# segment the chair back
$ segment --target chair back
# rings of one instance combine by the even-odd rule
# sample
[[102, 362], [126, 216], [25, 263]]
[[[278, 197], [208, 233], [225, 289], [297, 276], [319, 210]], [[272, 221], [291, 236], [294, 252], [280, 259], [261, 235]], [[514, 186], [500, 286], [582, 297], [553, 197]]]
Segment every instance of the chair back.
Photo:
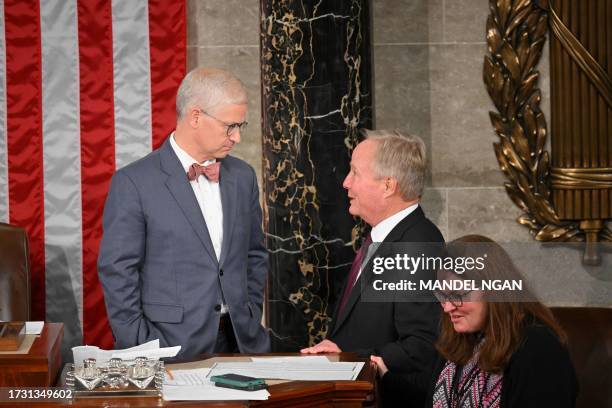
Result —
[[568, 336], [568, 347], [574, 363], [579, 384], [579, 393], [576, 408], [605, 407], [612, 407], [612, 308], [578, 307], [557, 307], [551, 309]]
[[9, 321], [25, 321], [30, 319], [30, 282], [29, 255], [27, 233], [23, 228], [4, 223], [0, 223], [0, 320]]

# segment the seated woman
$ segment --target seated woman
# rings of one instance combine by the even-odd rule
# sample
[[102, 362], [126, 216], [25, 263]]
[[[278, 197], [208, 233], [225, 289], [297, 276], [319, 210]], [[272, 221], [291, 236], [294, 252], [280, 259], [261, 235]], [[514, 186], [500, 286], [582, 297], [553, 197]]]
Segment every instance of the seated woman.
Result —
[[[425, 407], [574, 407], [578, 388], [573, 365], [565, 345], [566, 337], [549, 309], [540, 303], [528, 291], [520, 274], [503, 248], [486, 237], [470, 235], [458, 239], [447, 245], [447, 257], [465, 264], [466, 259], [479, 257], [484, 267], [480, 269], [476, 267], [458, 269], [459, 262], [454, 262], [455, 270], [443, 269], [438, 272], [438, 282], [443, 289], [435, 292], [444, 312], [440, 324], [440, 332], [436, 347], [440, 355], [434, 367]], [[396, 394], [403, 389], [405, 395], [410, 395], [409, 386], [401, 375], [389, 371], [381, 357], [371, 356], [382, 378], [382, 391]], [[492, 281], [505, 282], [521, 282], [523, 288], [519, 291], [501, 290], [494, 291], [482, 290], [483, 283]], [[458, 281], [460, 290], [450, 289], [452, 281]]]

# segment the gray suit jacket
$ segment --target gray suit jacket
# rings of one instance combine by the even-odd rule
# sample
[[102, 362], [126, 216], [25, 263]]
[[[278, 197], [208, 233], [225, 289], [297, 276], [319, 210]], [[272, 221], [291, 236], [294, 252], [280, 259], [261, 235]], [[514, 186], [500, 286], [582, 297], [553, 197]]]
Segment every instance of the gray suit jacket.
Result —
[[98, 260], [99, 275], [104, 291], [106, 305], [117, 348], [130, 347], [159, 337], [162, 346], [182, 345], [181, 358], [213, 351], [218, 331], [222, 293], [228, 306], [240, 351], [244, 353], [269, 351], [269, 336], [261, 324], [263, 296], [267, 269], [267, 254], [263, 245], [262, 220], [256, 177], [253, 169], [243, 161], [229, 156], [221, 160], [220, 190], [223, 210], [223, 243], [219, 262], [216, 257], [206, 224], [184, 170], [167, 139], [162, 146], [145, 157], [117, 171], [113, 177], [104, 211], [103, 224], [104, 232]]

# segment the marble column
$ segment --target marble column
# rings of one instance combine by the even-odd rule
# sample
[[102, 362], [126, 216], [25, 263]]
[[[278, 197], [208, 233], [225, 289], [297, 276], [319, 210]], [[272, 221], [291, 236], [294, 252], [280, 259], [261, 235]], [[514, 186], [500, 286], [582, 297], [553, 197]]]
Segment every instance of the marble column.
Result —
[[351, 151], [359, 140], [359, 128], [372, 128], [372, 81], [369, 1], [365, 0], [332, 0], [322, 1], [260, 0], [261, 14], [262, 124], [264, 161], [263, 184], [265, 223], [270, 261], [268, 292], [268, 325], [272, 330], [274, 351], [292, 350], [319, 342], [326, 337], [331, 316], [344, 280], [350, 268], [363, 226], [348, 213], [348, 198], [341, 184], [348, 171]]

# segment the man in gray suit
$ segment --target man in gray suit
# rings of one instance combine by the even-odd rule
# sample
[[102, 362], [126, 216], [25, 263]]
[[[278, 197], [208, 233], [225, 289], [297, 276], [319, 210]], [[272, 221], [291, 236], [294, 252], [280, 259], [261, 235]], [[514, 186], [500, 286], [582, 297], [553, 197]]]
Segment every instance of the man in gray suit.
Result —
[[183, 79], [177, 94], [177, 127], [160, 148], [141, 159], [117, 171], [113, 177], [105, 206], [103, 222], [104, 231], [98, 262], [99, 275], [104, 291], [106, 305], [117, 348], [129, 347], [159, 338], [161, 346], [182, 345], [180, 356], [188, 357], [207, 352], [269, 352], [269, 337], [261, 322], [264, 286], [267, 269], [267, 254], [263, 245], [262, 220], [256, 177], [253, 168], [243, 161], [228, 155], [246, 126], [247, 96], [243, 84], [230, 73], [218, 69], [196, 68]]

